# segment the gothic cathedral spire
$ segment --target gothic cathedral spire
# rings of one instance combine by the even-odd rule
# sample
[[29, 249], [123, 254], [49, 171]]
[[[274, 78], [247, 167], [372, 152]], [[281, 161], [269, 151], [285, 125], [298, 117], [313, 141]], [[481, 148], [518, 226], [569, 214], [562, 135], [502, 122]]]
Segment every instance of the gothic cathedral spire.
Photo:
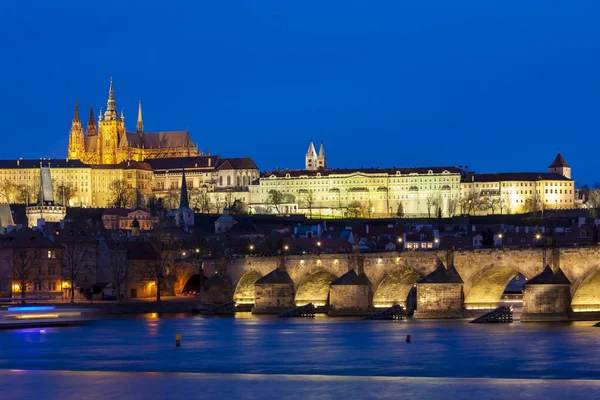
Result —
[[180, 197], [180, 203], [179, 208], [181, 209], [185, 209], [183, 208], [189, 209], [189, 200], [188, 196], [187, 183], [185, 175], [185, 169], [183, 169], [182, 172], [182, 181]]
[[107, 103], [107, 109], [105, 113], [105, 120], [114, 120], [118, 119], [118, 114], [116, 110], [116, 103], [114, 97], [114, 92], [113, 88], [112, 77], [110, 78], [109, 97]]
[[84, 149], [84, 133], [79, 114], [78, 102], [76, 102], [74, 110], [74, 114], [71, 128], [69, 138], [68, 159], [79, 159], [83, 153]]
[[141, 100], [140, 100], [138, 105], [138, 109], [137, 128], [137, 133], [140, 135], [142, 135], [144, 131], [144, 128], [142, 116], [142, 111]]
[[86, 134], [86, 136], [95, 136], [97, 133], [95, 118], [95, 117], [92, 104], [90, 104], [90, 111], [87, 129]]

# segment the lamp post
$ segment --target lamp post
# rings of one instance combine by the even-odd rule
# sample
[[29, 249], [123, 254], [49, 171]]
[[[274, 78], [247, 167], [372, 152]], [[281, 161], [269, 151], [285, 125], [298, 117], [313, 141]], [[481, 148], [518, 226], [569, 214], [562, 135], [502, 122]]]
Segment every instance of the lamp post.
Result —
[[500, 247], [503, 248], [503, 235], [504, 234], [500, 233], [499, 232], [498, 237], [500, 240]]

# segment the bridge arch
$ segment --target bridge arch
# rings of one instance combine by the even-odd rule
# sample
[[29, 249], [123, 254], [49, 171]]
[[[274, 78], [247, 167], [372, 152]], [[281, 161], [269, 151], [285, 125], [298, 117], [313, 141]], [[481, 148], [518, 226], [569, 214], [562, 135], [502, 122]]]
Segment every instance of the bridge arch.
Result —
[[373, 307], [390, 307], [397, 304], [407, 307], [407, 299], [410, 292], [421, 275], [412, 269], [406, 268], [390, 271], [382, 280], [375, 291], [373, 298]]
[[508, 284], [519, 274], [524, 275], [527, 279], [533, 276], [527, 276], [525, 271], [518, 267], [508, 266], [497, 266], [491, 265], [483, 269], [471, 278], [471, 280], [465, 284], [465, 295], [464, 304], [466, 309], [489, 309], [497, 307]]
[[329, 291], [330, 285], [337, 277], [328, 271], [320, 270], [308, 276], [298, 287], [295, 297], [295, 304], [299, 306], [312, 303], [316, 306], [326, 306], [329, 302]]
[[592, 268], [587, 273], [571, 285], [571, 294], [572, 298], [571, 303], [571, 309], [575, 312], [586, 312], [600, 311], [600, 269]]
[[185, 282], [182, 289], [182, 293], [197, 292], [200, 290], [201, 283], [204, 283], [207, 279], [207, 277], [203, 275], [198, 274], [194, 274], [189, 277]]
[[242, 275], [237, 285], [234, 292], [233, 299], [236, 303], [241, 304], [254, 304], [255, 300], [255, 282], [263, 276], [257, 270], [251, 270]]

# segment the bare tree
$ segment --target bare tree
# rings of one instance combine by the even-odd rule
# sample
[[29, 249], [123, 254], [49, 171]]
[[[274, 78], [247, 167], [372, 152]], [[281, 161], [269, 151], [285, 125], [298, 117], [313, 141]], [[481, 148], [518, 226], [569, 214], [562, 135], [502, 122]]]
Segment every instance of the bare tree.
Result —
[[493, 215], [494, 213], [495, 215], [495, 210], [501, 208], [501, 204], [502, 200], [500, 197], [494, 196], [489, 199], [489, 205]]
[[55, 186], [55, 191], [54, 195], [55, 199], [62, 203], [63, 203], [63, 196], [65, 205], [69, 204], [70, 200], [76, 196], [76, 189], [72, 183], [68, 182], [66, 183], [61, 183]]
[[108, 189], [112, 204], [118, 208], [123, 208], [128, 207], [135, 204], [135, 191], [128, 182], [124, 179], [117, 179], [109, 184]]
[[7, 203], [11, 203], [13, 200], [16, 188], [13, 182], [7, 179], [2, 179], [4, 180], [0, 180], [0, 199], [3, 199], [3, 202]]
[[122, 302], [123, 286], [126, 284], [128, 268], [127, 257], [127, 252], [123, 242], [115, 242], [108, 245], [109, 250], [106, 256], [108, 269], [110, 273], [111, 284], [116, 291], [117, 300], [120, 304]]
[[177, 209], [179, 206], [180, 197], [181, 197], [179, 189], [172, 187], [167, 192], [167, 193], [163, 199], [163, 207], [170, 210]]
[[78, 284], [78, 280], [83, 276], [91, 275], [94, 272], [91, 258], [96, 255], [91, 246], [96, 246], [96, 241], [79, 240], [76, 238], [72, 237], [59, 242], [64, 245], [62, 261], [62, 271], [63, 279], [69, 282], [70, 286], [70, 293], [71, 303], [74, 303], [74, 297], [75, 289]]
[[230, 213], [235, 215], [246, 214], [247, 212], [247, 207], [245, 203], [241, 200], [240, 199], [236, 199], [230, 208]]
[[280, 206], [283, 201], [283, 194], [279, 191], [273, 189], [268, 192], [268, 204], [272, 205], [275, 210], [279, 215], [281, 213], [280, 208]]
[[440, 207], [441, 203], [441, 198], [439, 194], [438, 194], [431, 193], [426, 196], [426, 204], [428, 216], [428, 218], [431, 218], [431, 214], [432, 208], [435, 208], [436, 210]]
[[448, 217], [451, 217], [455, 215], [459, 200], [458, 198], [453, 198], [449, 197], [447, 203], [447, 211]]
[[142, 275], [149, 281], [154, 283], [156, 287], [156, 302], [161, 303], [161, 292], [166, 288], [168, 284], [175, 281], [177, 276], [174, 262], [177, 251], [174, 241], [169, 238], [154, 238], [151, 243], [157, 255], [151, 259], [147, 260], [141, 265], [143, 270]]
[[193, 209], [198, 210], [203, 213], [209, 213], [211, 208], [210, 203], [210, 198], [206, 190], [198, 188], [195, 189], [190, 192], [190, 205]]
[[310, 190], [307, 190], [302, 193], [302, 197], [303, 207], [309, 210], [309, 218], [312, 219], [312, 213], [315, 201], [314, 192], [312, 189], [308, 189]]
[[38, 252], [31, 248], [17, 248], [9, 248], [5, 260], [11, 272], [13, 282], [17, 283], [21, 295], [21, 299], [25, 299], [28, 287], [39, 281], [40, 277], [40, 257], [36, 253]]

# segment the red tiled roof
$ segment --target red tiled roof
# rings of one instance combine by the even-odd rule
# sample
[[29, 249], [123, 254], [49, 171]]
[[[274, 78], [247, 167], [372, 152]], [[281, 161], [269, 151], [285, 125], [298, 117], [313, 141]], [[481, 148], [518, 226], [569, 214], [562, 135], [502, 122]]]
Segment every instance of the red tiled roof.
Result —
[[558, 153], [555, 159], [549, 168], [554, 168], [569, 167], [568, 165], [560, 153]]

